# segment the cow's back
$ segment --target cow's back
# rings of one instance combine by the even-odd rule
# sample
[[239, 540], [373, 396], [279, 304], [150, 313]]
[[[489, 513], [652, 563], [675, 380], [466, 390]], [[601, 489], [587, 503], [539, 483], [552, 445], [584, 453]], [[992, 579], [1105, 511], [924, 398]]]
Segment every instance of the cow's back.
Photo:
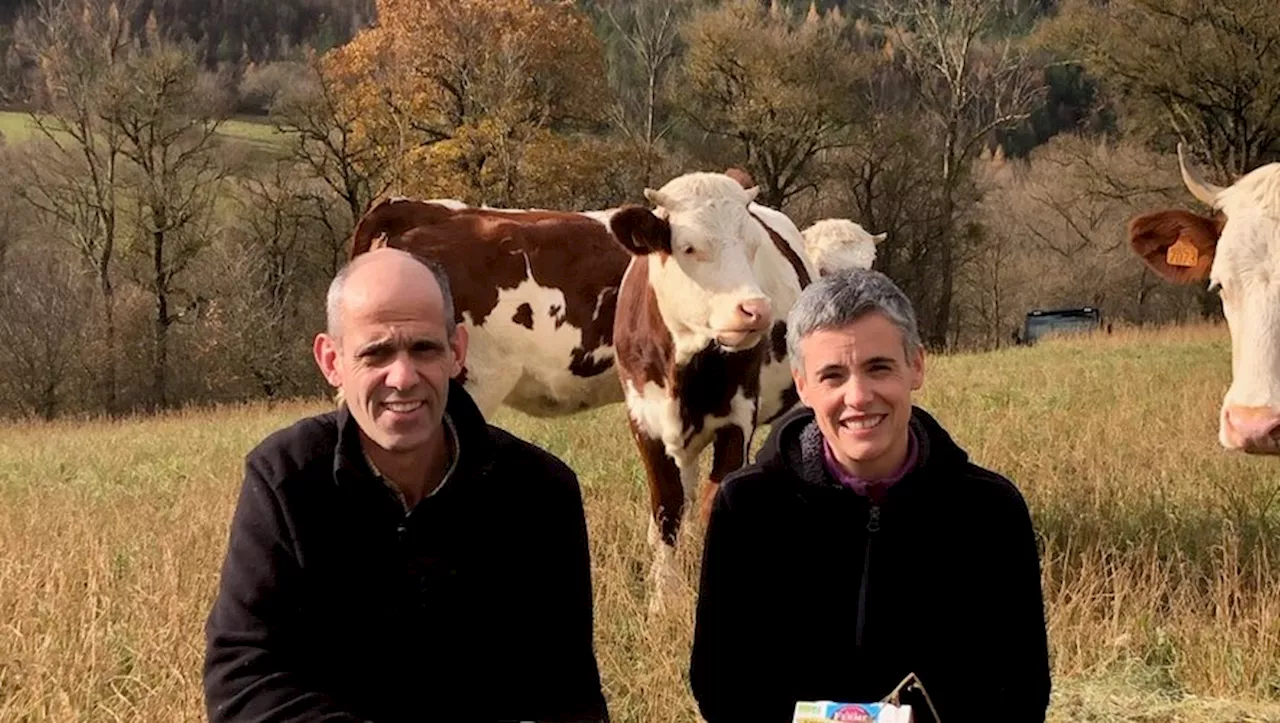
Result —
[[601, 221], [583, 214], [551, 211], [514, 211], [478, 208], [455, 208], [419, 201], [389, 201], [374, 207], [362, 220], [353, 236], [352, 256], [368, 251], [376, 239], [384, 238], [386, 245], [439, 261], [449, 275], [458, 322], [468, 324], [471, 341], [465, 381], [487, 415], [503, 402], [534, 415], [558, 415], [622, 399], [613, 373], [612, 335], [617, 292], [628, 258]]

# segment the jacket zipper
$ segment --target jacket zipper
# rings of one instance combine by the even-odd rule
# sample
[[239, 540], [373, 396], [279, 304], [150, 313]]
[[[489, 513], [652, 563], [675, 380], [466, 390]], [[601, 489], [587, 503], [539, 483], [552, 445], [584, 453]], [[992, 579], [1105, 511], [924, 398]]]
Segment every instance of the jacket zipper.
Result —
[[862, 645], [866, 614], [866, 605], [872, 544], [876, 533], [880, 530], [880, 508], [878, 504], [873, 503], [869, 510], [869, 515], [866, 528], [868, 533], [866, 545], [864, 549], [864, 559], [859, 590], [855, 637], [855, 647], [860, 649]]

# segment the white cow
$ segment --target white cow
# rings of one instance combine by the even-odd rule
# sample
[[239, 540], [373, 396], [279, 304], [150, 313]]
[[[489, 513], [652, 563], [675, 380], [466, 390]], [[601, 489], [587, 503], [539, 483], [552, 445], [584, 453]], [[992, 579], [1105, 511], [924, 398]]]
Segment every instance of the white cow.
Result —
[[1187, 161], [1180, 143], [1178, 151], [1183, 181], [1193, 195], [1212, 209], [1212, 217], [1177, 209], [1161, 210], [1135, 218], [1129, 225], [1131, 247], [1155, 273], [1174, 283], [1208, 282], [1211, 288], [1219, 289], [1232, 341], [1232, 380], [1220, 410], [1219, 440], [1224, 448], [1255, 454], [1280, 454], [1280, 164], [1272, 163], [1256, 168], [1226, 188], [1207, 183]]

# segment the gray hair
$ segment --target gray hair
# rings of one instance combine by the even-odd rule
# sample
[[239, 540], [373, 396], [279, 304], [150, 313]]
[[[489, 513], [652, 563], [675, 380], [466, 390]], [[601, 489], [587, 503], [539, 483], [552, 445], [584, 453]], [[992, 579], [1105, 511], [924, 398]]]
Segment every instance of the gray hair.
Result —
[[[326, 300], [326, 330], [331, 337], [339, 338], [342, 303], [346, 283], [352, 271], [359, 266], [364, 254], [350, 261], [339, 270], [329, 285]], [[444, 267], [438, 261], [400, 249], [392, 249], [415, 260], [431, 271], [442, 293], [446, 331], [449, 339], [454, 339], [456, 328], [455, 307], [448, 275]]]
[[852, 268], [832, 273], [820, 278], [806, 288], [788, 314], [786, 336], [787, 348], [792, 368], [796, 370], [804, 369], [799, 346], [802, 340], [816, 331], [843, 328], [872, 312], [882, 314], [901, 331], [907, 358], [911, 358], [921, 346], [915, 313], [909, 300], [899, 287], [883, 273], [868, 269]]

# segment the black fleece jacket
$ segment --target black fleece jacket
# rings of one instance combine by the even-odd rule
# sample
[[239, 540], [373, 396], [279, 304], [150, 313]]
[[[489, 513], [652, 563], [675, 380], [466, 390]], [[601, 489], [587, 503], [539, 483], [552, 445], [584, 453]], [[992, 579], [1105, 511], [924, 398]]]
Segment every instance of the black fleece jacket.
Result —
[[361, 454], [356, 424], [346, 409], [306, 419], [269, 437], [247, 456], [245, 477], [234, 519], [217, 597], [208, 620], [204, 684], [210, 721], [593, 721], [607, 718], [593, 646], [592, 593], [584, 512], [576, 475], [554, 456], [487, 424], [463, 388], [451, 382], [447, 411], [457, 432], [459, 458], [448, 482], [409, 514], [370, 469]]
[[[911, 422], [920, 444], [918, 464], [876, 504], [833, 480], [822, 463], [822, 439], [811, 410], [800, 408], [778, 421], [754, 463], [727, 478], [717, 496], [706, 533], [690, 676], [694, 694], [707, 723], [789, 722], [796, 700], [879, 701], [910, 673], [917, 674], [944, 723], [971, 720], [1043, 723], [1050, 693], [1049, 663], [1036, 541], [1026, 503], [1011, 481], [974, 464], [930, 415], [914, 407]], [[918, 723], [935, 720], [921, 696], [906, 694]]]

